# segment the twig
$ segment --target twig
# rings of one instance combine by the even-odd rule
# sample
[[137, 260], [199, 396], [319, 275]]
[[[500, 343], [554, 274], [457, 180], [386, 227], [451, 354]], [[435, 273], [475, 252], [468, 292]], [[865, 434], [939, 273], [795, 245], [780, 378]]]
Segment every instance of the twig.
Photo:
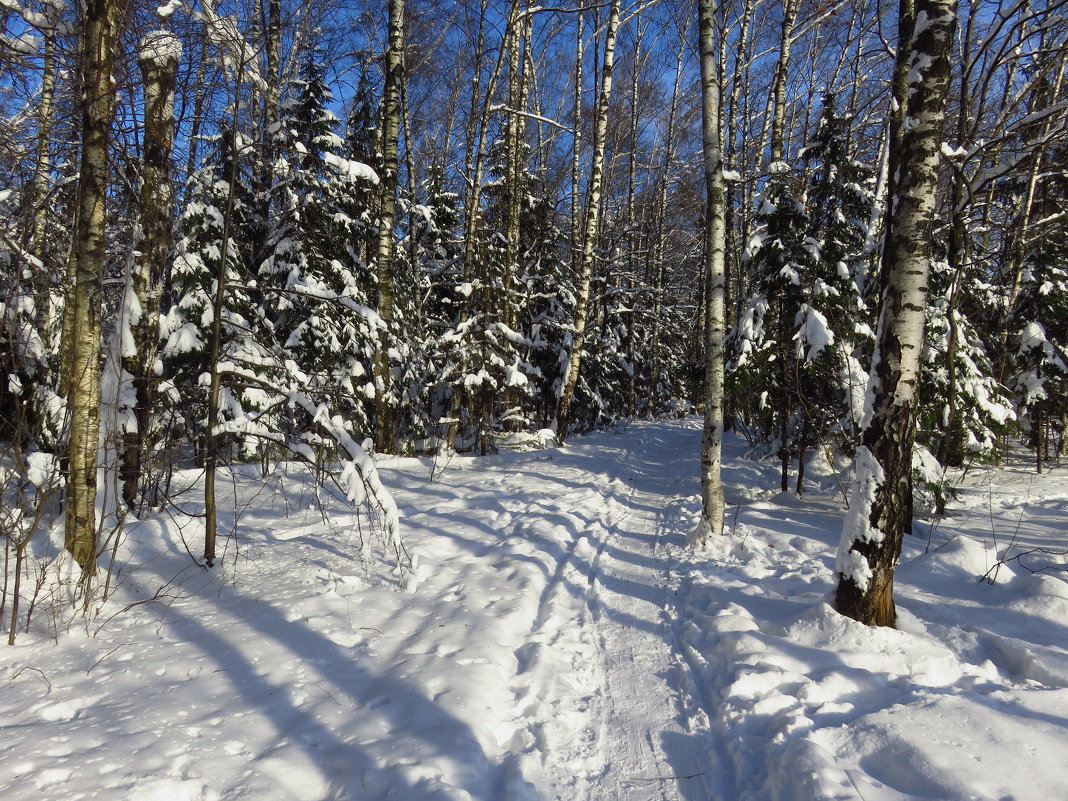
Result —
[[48, 693], [51, 693], [52, 685], [42, 670], [28, 665], [19, 669], [12, 678], [11, 681], [18, 679], [24, 671], [29, 670], [38, 673], [42, 681], [46, 684]]
[[702, 771], [698, 773], [687, 775], [675, 775], [671, 776], [650, 778], [642, 777], [632, 777], [624, 781], [630, 783], [652, 783], [690, 779], [702, 776], [706, 773]]
[[92, 670], [109, 656], [124, 646], [136, 644], [132, 641], [121, 643], [105, 653], [90, 666], [86, 671], [87, 676]]

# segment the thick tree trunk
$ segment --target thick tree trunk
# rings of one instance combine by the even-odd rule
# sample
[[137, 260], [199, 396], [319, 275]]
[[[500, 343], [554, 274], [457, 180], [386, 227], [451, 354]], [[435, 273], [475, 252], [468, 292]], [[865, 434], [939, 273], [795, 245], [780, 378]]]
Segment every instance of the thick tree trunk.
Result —
[[380, 205], [378, 243], [376, 265], [378, 314], [384, 324], [379, 336], [375, 367], [376, 402], [375, 445], [378, 450], [389, 453], [394, 450], [394, 423], [391, 399], [391, 360], [389, 356], [392, 323], [394, 314], [394, 292], [393, 265], [395, 245], [394, 223], [398, 174], [398, 142], [400, 115], [400, 84], [403, 79], [403, 34], [404, 0], [389, 0], [389, 33], [382, 107], [382, 170], [380, 185]]
[[615, 47], [620, 15], [620, 0], [612, 0], [605, 36], [605, 46], [599, 93], [593, 131], [593, 150], [587, 194], [587, 204], [581, 258], [573, 336], [567, 368], [562, 388], [558, 410], [558, 433], [561, 438], [566, 437], [570, 423], [571, 408], [579, 377], [585, 339], [595, 247], [599, 230], [609, 105], [611, 94]]
[[725, 208], [721, 132], [721, 88], [715, 48], [715, 0], [698, 0], [702, 89], [703, 157], [706, 194], [705, 273], [708, 288], [705, 307], [705, 410], [701, 457], [701, 484], [703, 523], [695, 537], [695, 545], [703, 545], [708, 535], [720, 535], [723, 530], [724, 506], [721, 466], [723, 423], [724, 366]]
[[89, 0], [84, 7], [81, 79], [82, 117], [82, 147], [75, 210], [76, 219], [68, 273], [69, 308], [64, 317], [63, 347], [66, 358], [65, 388], [70, 420], [65, 545], [88, 578], [95, 573], [97, 542], [95, 509], [100, 400], [101, 292], [105, 252], [106, 198], [108, 174], [107, 152], [114, 107], [112, 74], [121, 7], [115, 0]]
[[898, 170], [883, 255], [883, 297], [869, 387], [869, 404], [863, 438], [856, 460], [857, 478], [838, 553], [836, 607], [843, 614], [870, 625], [895, 625], [896, 613], [892, 596], [894, 570], [899, 558], [903, 534], [912, 526], [911, 466], [920, 378], [920, 365], [942, 128], [950, 77], [949, 57], [956, 20], [956, 0], [915, 0], [916, 19], [926, 20], [912, 36], [902, 32], [898, 47], [909, 48], [909, 82], [897, 157], [892, 159]]
[[156, 391], [155, 363], [159, 344], [159, 319], [164, 268], [170, 254], [172, 241], [173, 191], [171, 180], [171, 156], [175, 130], [174, 107], [175, 82], [181, 53], [180, 41], [172, 34], [162, 30], [149, 33], [142, 42], [138, 64], [142, 73], [145, 100], [143, 161], [140, 216], [142, 237], [138, 256], [132, 265], [131, 288], [139, 308], [135, 318], [129, 321], [135, 352], [123, 358], [123, 368], [132, 378], [136, 401], [135, 410], [136, 430], [124, 433], [123, 456], [121, 471], [123, 500], [130, 509], [137, 505], [139, 485], [143, 478], [143, 459]]

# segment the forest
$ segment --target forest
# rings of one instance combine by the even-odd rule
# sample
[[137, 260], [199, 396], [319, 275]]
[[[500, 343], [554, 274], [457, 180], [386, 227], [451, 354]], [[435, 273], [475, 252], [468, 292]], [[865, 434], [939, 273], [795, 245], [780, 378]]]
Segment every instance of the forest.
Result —
[[[1056, 0], [773, 0], [665, 0], [541, 5], [522, 0], [266, 0], [135, 5], [115, 0], [4, 0], [0, 6], [0, 425], [6, 599], [18, 599], [22, 561], [42, 527], [64, 516], [64, 546], [89, 579], [125, 518], [168, 506], [175, 469], [196, 468], [203, 474], [204, 565], [216, 560], [216, 473], [224, 467], [305, 462], [344, 499], [366, 506], [400, 559], [404, 555], [393, 501], [377, 475], [373, 455], [488, 454], [543, 445], [641, 418], [678, 417], [708, 409], [709, 354], [721, 362], [720, 426], [746, 439], [753, 455], [777, 461], [782, 491], [804, 492], [806, 463], [816, 455], [854, 454], [861, 442], [873, 356], [893, 361], [876, 341], [888, 280], [886, 262], [915, 98], [928, 95], [921, 73], [945, 62], [930, 184], [933, 205], [921, 233], [925, 277], [918, 387], [908, 393], [915, 439], [904, 482], [941, 510], [954, 493], [945, 471], [994, 461], [1022, 442], [1038, 470], [1064, 456], [1068, 398], [1068, 121], [1066, 3]], [[935, 28], [945, 34], [940, 61], [916, 49]]]

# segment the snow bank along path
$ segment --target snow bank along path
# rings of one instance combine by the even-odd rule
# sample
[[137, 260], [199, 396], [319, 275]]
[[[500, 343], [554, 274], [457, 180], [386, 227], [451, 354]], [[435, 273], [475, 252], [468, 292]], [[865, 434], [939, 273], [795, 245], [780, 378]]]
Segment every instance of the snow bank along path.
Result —
[[[957, 513], [927, 538], [909, 538], [898, 585], [902, 631], [869, 630], [837, 616], [827, 605], [843, 508], [832, 477], [812, 469], [813, 485], [803, 501], [764, 489], [778, 484], [774, 465], [744, 460], [737, 444], [726, 455], [731, 535], [700, 555], [683, 547], [698, 512], [696, 467], [701, 425], [692, 419], [576, 438], [563, 449], [454, 461], [436, 470], [424, 459], [383, 460], [382, 475], [404, 513], [405, 539], [418, 564], [415, 582], [397, 576], [360, 537], [341, 506], [311, 492], [301, 470], [279, 471], [267, 486], [238, 471], [233, 476], [224, 567], [208, 575], [190, 568], [183, 539], [195, 547], [203, 531], [196, 517], [151, 518], [131, 529], [121, 552], [122, 588], [114, 603], [90, 626], [41, 613], [36, 628], [0, 655], [0, 799], [16, 801], [49, 797], [132, 801], [331, 800], [387, 801], [733, 801], [1055, 799], [1068, 784], [1068, 627], [1064, 556], [1044, 554], [1048, 569], [1035, 575], [1010, 562], [994, 586], [974, 581], [994, 563], [989, 532], [1063, 547], [1068, 528], [1062, 476], [1008, 475], [1009, 486], [971, 486]], [[65, 629], [55, 643], [50, 619]]]

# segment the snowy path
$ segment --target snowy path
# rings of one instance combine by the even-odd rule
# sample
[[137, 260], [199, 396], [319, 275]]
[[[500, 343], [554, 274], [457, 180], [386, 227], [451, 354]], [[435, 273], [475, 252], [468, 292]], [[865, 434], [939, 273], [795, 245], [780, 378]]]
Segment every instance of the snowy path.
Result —
[[574, 675], [585, 674], [588, 680], [572, 692], [548, 699], [551, 714], [536, 710], [534, 719], [556, 721], [561, 729], [540, 757], [547, 769], [550, 790], [545, 797], [631, 801], [711, 798], [704, 778], [709, 771], [707, 717], [691, 718], [692, 699], [679, 689], [686, 664], [672, 648], [674, 619], [670, 613], [672, 552], [683, 544], [688, 521], [680, 513], [680, 502], [694, 490], [692, 436], [681, 443], [647, 434], [625, 440], [627, 447], [616, 455], [616, 468], [599, 493], [569, 501], [568, 513], [589, 518], [573, 550], [549, 588], [534, 640], [544, 637], [547, 628], [556, 627], [555, 648], [566, 638], [573, 651], [569, 667]]
[[[698, 555], [683, 546], [699, 510], [697, 473], [700, 421], [686, 419], [575, 438], [566, 448], [433, 465], [425, 459], [383, 459], [383, 477], [403, 512], [406, 543], [418, 562], [416, 585], [401, 580], [340, 506], [313, 493], [299, 468], [278, 472], [264, 485], [252, 467], [229, 483], [224, 556], [210, 575], [191, 566], [187, 553], [203, 532], [200, 518], [168, 514], [133, 527], [119, 554], [119, 593], [94, 621], [71, 616], [43, 579], [32, 629], [0, 653], [0, 798], [11, 801], [58, 797], [75, 801], [944, 801], [1043, 801], [1064, 796], [1068, 723], [1068, 511], [1059, 469], [1037, 479], [1022, 468], [987, 474], [930, 537], [907, 538], [897, 589], [902, 630], [871, 630], [840, 617], [827, 604], [843, 506], [827, 466], [811, 465], [812, 489], [803, 500], [777, 493], [776, 465], [744, 458], [740, 440], [728, 448], [725, 473], [731, 533]], [[1027, 564], [1005, 563], [995, 585], [975, 581], [996, 561], [990, 531], [1002, 542], [1045, 549]], [[177, 499], [195, 512], [197, 493]]]

